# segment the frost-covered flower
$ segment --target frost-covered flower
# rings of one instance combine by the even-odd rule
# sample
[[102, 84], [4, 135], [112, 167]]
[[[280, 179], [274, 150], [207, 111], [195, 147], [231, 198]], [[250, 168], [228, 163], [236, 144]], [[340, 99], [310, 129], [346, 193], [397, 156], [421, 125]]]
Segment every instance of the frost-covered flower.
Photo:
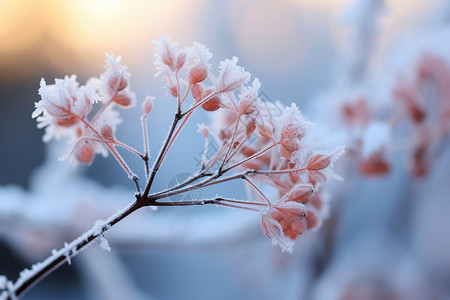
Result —
[[205, 65], [209, 71], [211, 67], [211, 63], [209, 61], [212, 57], [213, 56], [210, 52], [203, 44], [196, 42], [194, 42], [192, 46], [188, 50], [187, 61], [185, 66], [189, 68], [195, 65], [201, 64]]
[[71, 78], [67, 76], [63, 79], [56, 79], [54, 85], [47, 85], [44, 79], [41, 79], [39, 93], [41, 97], [41, 100], [35, 104], [36, 108], [32, 115], [33, 119], [45, 111], [46, 112], [53, 117], [59, 120], [76, 119], [84, 119], [92, 108], [90, 96], [85, 87], [80, 87], [76, 80], [76, 76], [72, 74]]
[[93, 91], [83, 86], [79, 86], [79, 84], [76, 80], [76, 76], [72, 75], [63, 79], [55, 79], [55, 84], [51, 85], [47, 85], [44, 79], [41, 79], [39, 93], [42, 99], [34, 105], [36, 108], [32, 115], [33, 118], [37, 118], [38, 124], [38, 128], [42, 128], [46, 127], [46, 134], [43, 140], [48, 141], [53, 137], [57, 138], [68, 135], [73, 137], [75, 125], [81, 120], [86, 118], [92, 108], [92, 100], [94, 97]]
[[164, 72], [169, 70], [173, 72], [177, 72], [182, 68], [186, 61], [187, 54], [185, 50], [176, 50], [176, 43], [170, 42], [170, 37], [166, 36], [162, 36], [157, 40], [152, 40], [156, 47], [155, 58], [154, 64], [157, 71], [156, 76]]
[[258, 92], [261, 85], [260, 81], [256, 78], [254, 80], [251, 88], [245, 87], [243, 87], [243, 90], [239, 96], [240, 99], [239, 104], [239, 110], [240, 114], [250, 114], [254, 113], [257, 109], [258, 103], [257, 104], [258, 98]]
[[121, 64], [121, 57], [119, 56], [115, 57], [111, 52], [111, 54], [105, 53], [106, 65], [106, 70], [103, 74], [104, 78], [103, 78], [108, 88], [109, 94], [112, 95], [123, 90], [128, 86], [130, 75], [127, 71], [127, 67], [122, 65]]
[[237, 65], [238, 59], [237, 57], [234, 57], [230, 60], [228, 59], [221, 62], [220, 65], [220, 71], [219, 76], [217, 80], [217, 84], [216, 88], [218, 93], [229, 92], [235, 90], [239, 88], [250, 79], [250, 73], [245, 71], [244, 68]]
[[129, 108], [135, 105], [136, 101], [134, 92], [131, 91], [129, 82], [131, 76], [129, 72], [127, 72], [127, 67], [121, 64], [121, 57], [112, 54], [105, 53], [105, 61], [106, 59], [105, 71], [101, 74], [99, 78], [95, 77], [88, 79], [86, 86], [92, 90], [96, 91], [96, 95], [95, 102], [101, 101], [105, 103], [112, 101], [123, 108]]

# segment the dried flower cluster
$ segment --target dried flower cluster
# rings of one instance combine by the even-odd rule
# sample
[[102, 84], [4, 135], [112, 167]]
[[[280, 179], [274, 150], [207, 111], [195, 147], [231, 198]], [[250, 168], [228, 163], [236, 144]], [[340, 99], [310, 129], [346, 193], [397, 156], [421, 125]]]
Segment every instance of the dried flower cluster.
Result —
[[[39, 91], [41, 97], [32, 116], [38, 120], [38, 128], [46, 127], [45, 141], [64, 136], [69, 138], [72, 148], [65, 157], [74, 156], [77, 161], [86, 164], [91, 164], [96, 154], [106, 155], [108, 151], [115, 157], [131, 179], [135, 180], [141, 206], [176, 205], [194, 205], [199, 203], [163, 202], [156, 201], [172, 195], [234, 179], [242, 179], [255, 198], [243, 201], [218, 197], [210, 201], [218, 205], [258, 211], [262, 216], [261, 223], [263, 232], [284, 250], [291, 251], [296, 237], [308, 230], [317, 228], [325, 214], [326, 205], [319, 191], [319, 186], [335, 175], [331, 170], [333, 163], [344, 151], [342, 147], [330, 153], [314, 151], [304, 145], [303, 139], [311, 123], [304, 121], [296, 104], [286, 107], [279, 103], [265, 102], [259, 98], [260, 81], [255, 78], [249, 86], [250, 74], [240, 66], [236, 57], [220, 62], [218, 76], [214, 75], [210, 61], [212, 55], [206, 47], [196, 42], [190, 47], [179, 49], [165, 35], [156, 41], [155, 66], [169, 93], [178, 102], [175, 118], [167, 138], [151, 169], [148, 165], [149, 155], [146, 121], [152, 109], [154, 97], [148, 96], [142, 105], [142, 126], [145, 148], [143, 154], [116, 139], [114, 132], [120, 121], [118, 108], [133, 107], [136, 95], [130, 90], [130, 76], [126, 67], [121, 65], [120, 60], [112, 55], [106, 54], [106, 70], [99, 77], [88, 80], [85, 86], [80, 86], [75, 76], [55, 80], [55, 85], [47, 85], [43, 79]], [[205, 138], [205, 152], [211, 136], [219, 146], [217, 152], [210, 158], [203, 157], [201, 169], [184, 183], [165, 191], [149, 194], [154, 177], [181, 130], [192, 115], [199, 108], [213, 115], [214, 122], [210, 126], [200, 125], [198, 130]], [[139, 179], [118, 153], [115, 147], [121, 147], [135, 154], [145, 162], [147, 183], [143, 193], [139, 187]], [[263, 186], [277, 192], [277, 198], [269, 199], [263, 191]], [[93, 117], [89, 118], [92, 106], [97, 103], [101, 105]], [[233, 170], [233, 175], [223, 177]]]

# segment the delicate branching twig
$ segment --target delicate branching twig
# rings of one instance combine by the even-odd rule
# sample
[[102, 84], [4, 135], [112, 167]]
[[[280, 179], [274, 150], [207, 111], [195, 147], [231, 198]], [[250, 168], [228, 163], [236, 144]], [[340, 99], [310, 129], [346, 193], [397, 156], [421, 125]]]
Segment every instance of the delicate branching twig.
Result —
[[[9, 290], [8, 298], [20, 297], [35, 284], [98, 238], [104, 239], [106, 231], [137, 210], [149, 206], [199, 206], [211, 204], [218, 206], [255, 211], [261, 214], [262, 231], [284, 250], [291, 251], [294, 238], [303, 233], [299, 228], [305, 228], [305, 216], [317, 214], [319, 209], [308, 203], [314, 187], [325, 181], [330, 172], [329, 167], [335, 159], [334, 154], [311, 155], [307, 162], [299, 150], [302, 146], [303, 130], [307, 125], [303, 120], [299, 110], [294, 104], [276, 116], [261, 106], [258, 98], [259, 80], [254, 79], [251, 87], [245, 86], [251, 75], [237, 64], [237, 58], [221, 62], [220, 73], [217, 78], [212, 75], [208, 61], [211, 55], [205, 47], [198, 44], [187, 50], [179, 51], [163, 36], [157, 43], [157, 58], [155, 65], [160, 74], [164, 74], [170, 94], [176, 98], [177, 106], [172, 123], [151, 168], [149, 168], [149, 146], [146, 120], [152, 108], [153, 97], [148, 96], [142, 106], [141, 122], [144, 145], [144, 155], [114, 137], [114, 130], [120, 121], [114, 110], [116, 106], [123, 108], [131, 107], [135, 100], [129, 86], [130, 75], [120, 63], [120, 59], [106, 54], [107, 67], [94, 86], [80, 87], [74, 76], [55, 80], [55, 85], [47, 85], [43, 79], [39, 91], [42, 98], [36, 105], [34, 115], [42, 127], [46, 126], [55, 131], [62, 128], [72, 130], [71, 135], [77, 137], [70, 152], [81, 163], [90, 164], [97, 153], [105, 154], [105, 146], [134, 182], [137, 190], [134, 202], [105, 221], [100, 221], [91, 229], [28, 271], [24, 272]], [[212, 157], [206, 161], [206, 147], [203, 152], [201, 169], [184, 181], [168, 189], [150, 194], [156, 176], [174, 142], [193, 114], [200, 107], [207, 111], [218, 111], [221, 128], [211, 134], [221, 146]], [[195, 199], [183, 201], [161, 201], [172, 196], [208, 187], [236, 179], [240, 179], [249, 183], [258, 197], [262, 197], [266, 203], [232, 199], [220, 196], [208, 199]], [[146, 180], [145, 189], [141, 192], [139, 180], [116, 149], [116, 145], [125, 149], [143, 159]], [[278, 190], [278, 198], [271, 200], [266, 197], [254, 181], [273, 187]], [[88, 116], [95, 98], [103, 99], [104, 104], [90, 122]], [[255, 167], [223, 177], [231, 171], [245, 165]], [[195, 100], [184, 112], [183, 107], [190, 92]], [[188, 80], [179, 77], [181, 68], [187, 68]], [[260, 135], [255, 136], [256, 142], [249, 141], [258, 125]], [[302, 171], [309, 172], [307, 178], [300, 180], [297, 174]], [[210, 78], [214, 86], [205, 86], [202, 82]], [[206, 128], [203, 134], [207, 139], [210, 129]], [[181, 92], [184, 82], [188, 82], [185, 92]], [[317, 222], [308, 224], [308, 229], [313, 229]], [[265, 180], [258, 177], [248, 178], [254, 175], [261, 175]], [[233, 157], [234, 164], [226, 167]], [[231, 135], [228, 129], [231, 125], [233, 129]], [[220, 166], [214, 170], [216, 162]], [[319, 198], [316, 203], [322, 204]]]

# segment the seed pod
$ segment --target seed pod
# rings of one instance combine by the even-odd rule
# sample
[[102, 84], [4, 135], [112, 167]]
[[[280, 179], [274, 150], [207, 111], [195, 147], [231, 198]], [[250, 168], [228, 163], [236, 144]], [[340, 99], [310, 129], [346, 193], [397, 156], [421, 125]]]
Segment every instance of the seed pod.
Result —
[[204, 110], [209, 111], [215, 111], [219, 109], [222, 105], [220, 98], [218, 96], [214, 96], [214, 97], [207, 101], [203, 104], [201, 105]]
[[156, 98], [149, 96], [148, 95], [142, 105], [142, 111], [144, 115], [148, 115], [152, 109], [153, 105], [153, 100]]
[[201, 82], [207, 77], [208, 72], [206, 67], [204, 64], [200, 64], [191, 68], [188, 73], [188, 81], [190, 85]]
[[253, 102], [247, 98], [244, 98], [240, 100], [239, 105], [239, 110], [240, 114], [251, 114], [256, 111], [256, 106]]
[[93, 160], [95, 155], [94, 150], [91, 144], [87, 142], [80, 144], [76, 149], [75, 154], [76, 159], [81, 163], [86, 164], [91, 164]]
[[100, 133], [104, 139], [112, 141], [114, 138], [113, 130], [111, 126], [107, 124], [105, 124], [101, 127], [100, 132]]
[[178, 95], [178, 89], [176, 85], [173, 85], [169, 87], [169, 91], [170, 93], [173, 97], [177, 97]]
[[184, 51], [182, 51], [178, 54], [174, 68], [175, 71], [179, 71], [183, 66], [185, 64], [186, 58], [186, 52]]
[[132, 101], [131, 97], [128, 94], [124, 93], [117, 93], [113, 98], [112, 100], [116, 103], [122, 107], [126, 108], [131, 106]]
[[192, 95], [196, 101], [200, 101], [202, 99], [204, 91], [204, 87], [202, 83], [192, 84], [191, 91]]
[[260, 124], [258, 127], [258, 133], [262, 136], [266, 138], [267, 138], [271, 139], [273, 136], [273, 126], [269, 123], [265, 123], [267, 124]]
[[111, 91], [116, 92], [121, 91], [127, 87], [128, 85], [128, 81], [124, 74], [116, 73], [111, 75], [108, 81], [108, 85], [111, 90]]

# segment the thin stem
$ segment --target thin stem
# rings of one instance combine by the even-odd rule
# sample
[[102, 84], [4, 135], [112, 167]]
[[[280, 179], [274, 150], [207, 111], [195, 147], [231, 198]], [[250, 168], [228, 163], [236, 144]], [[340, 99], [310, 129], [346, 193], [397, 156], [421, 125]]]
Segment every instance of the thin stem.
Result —
[[227, 199], [220, 197], [209, 199], [185, 201], [178, 201], [160, 202], [154, 201], [150, 203], [145, 203], [145, 199], [141, 197], [136, 201], [110, 217], [100, 225], [96, 224], [92, 228], [40, 263], [36, 264], [28, 274], [23, 277], [19, 277], [8, 291], [8, 299], [16, 299], [23, 296], [27, 292], [34, 286], [51, 273], [68, 261], [70, 264], [70, 259], [78, 254], [99, 237], [102, 236], [116, 224], [127, 217], [132, 213], [145, 206], [188, 206], [213, 204], [218, 206], [243, 209], [259, 212], [266, 205], [261, 203], [251, 202], [231, 199]]
[[204, 148], [202, 156], [201, 165], [201, 170], [205, 170], [206, 166], [207, 159], [207, 155], [209, 144], [209, 140], [207, 136], [205, 139], [205, 141]]
[[211, 176], [200, 182], [194, 185], [189, 186], [175, 190], [166, 191], [150, 195], [147, 196], [145, 200], [147, 205], [151, 205], [152, 202], [153, 204], [156, 200], [164, 198], [183, 193], [187, 192], [201, 188], [206, 184], [216, 179], [220, 176], [217, 172]]
[[239, 114], [236, 120], [236, 124], [233, 132], [231, 140], [226, 153], [221, 164], [219, 168], [219, 172], [221, 172], [227, 161], [227, 158], [233, 146], [234, 141], [238, 127], [241, 115], [242, 114]]
[[116, 159], [125, 171], [128, 174], [129, 178], [135, 181], [137, 177], [128, 166], [125, 162], [121, 156], [114, 147], [114, 146], [108, 143], [105, 143], [106, 147], [109, 149], [112, 154]]
[[100, 236], [104, 235], [110, 228], [133, 212], [142, 207], [141, 203], [134, 202], [105, 221], [101, 228], [97, 225], [92, 228], [74, 240], [69, 244], [42, 262], [38, 264], [30, 271], [32, 275], [27, 275], [25, 278], [19, 277], [14, 284], [9, 296], [7, 299], [14, 299], [22, 296], [34, 286], [47, 276], [66, 262], [69, 262], [71, 258], [78, 254], [78, 253], [89, 245]]
[[148, 180], [149, 174], [149, 167], [148, 163], [149, 157], [149, 145], [148, 141], [147, 124], [146, 119], [147, 121], [147, 115], [143, 115], [141, 119], [142, 121], [142, 125], [141, 123], [143, 136], [144, 144], [144, 151], [145, 153], [143, 158], [145, 165], [145, 171], [146, 177]]
[[92, 126], [90, 122], [84, 119], [79, 118], [85, 125], [89, 127], [92, 131], [93, 132], [101, 139], [103, 140], [103, 136]]
[[145, 160], [144, 157], [145, 156], [130, 146], [127, 145], [117, 140], [114, 140], [112, 143], [125, 149], [138, 156], [142, 159]]
[[[215, 197], [217, 198], [209, 199], [194, 200], [182, 201], [158, 202], [151, 203], [151, 206], [193, 206], [211, 204], [222, 206], [238, 208], [254, 210], [255, 211], [260, 211], [262, 208], [268, 206], [262, 203], [244, 201], [231, 199], [227, 199], [220, 197]], [[253, 206], [262, 207], [258, 208], [251, 207]]]
[[180, 126], [178, 127], [176, 132], [173, 135], [165, 152], [161, 161], [162, 162], [167, 154], [176, 138], [181, 131], [181, 130], [186, 123], [189, 118], [192, 114], [194, 112], [190, 112], [182, 122]]
[[191, 85], [189, 84], [184, 96], [181, 100], [181, 104], [183, 104], [187, 97], [189, 91], [191, 87]]
[[257, 152], [245, 159], [223, 170], [223, 172], [226, 172], [236, 167], [249, 161], [250, 160], [255, 158], [263, 154], [274, 147], [280, 143], [278, 142], [264, 149]]
[[[111, 153], [116, 159], [128, 175], [130, 179], [132, 179], [135, 183], [138, 189], [138, 193], [140, 193], [137, 182], [138, 178], [132, 171], [125, 162], [120, 155], [115, 149], [114, 146], [109, 143], [104, 143], [106, 147], [110, 150]], [[80, 119], [83, 123], [87, 125], [99, 138], [103, 140], [103, 138], [99, 132], [87, 121], [84, 119]], [[114, 143], [116, 142], [111, 142]]]
[[214, 157], [212, 157], [208, 162], [207, 160], [206, 165], [204, 169], [205, 172], [212, 168], [217, 161], [219, 161], [219, 160], [224, 154], [226, 147], [225, 143], [224, 145], [223, 143], [217, 152]]
[[303, 171], [308, 169], [305, 167], [302, 168], [290, 169], [275, 170], [261, 171], [257, 171], [253, 174], [269, 175], [278, 174], [284, 174], [298, 172]]
[[270, 209], [272, 206], [272, 204], [271, 203], [261, 190], [260, 190], [252, 180], [246, 176], [244, 176], [243, 179], [247, 181], [263, 198], [268, 204]]
[[248, 138], [247, 136], [247, 138], [242, 141], [244, 142], [239, 143], [239, 144], [233, 152], [228, 158], [226, 163], [228, 163], [239, 151], [246, 143], [245, 143]]
[[175, 72], [175, 76], [177, 85], [177, 104], [178, 102], [177, 109], [177, 113], [180, 114], [181, 112], [181, 107], [180, 90], [180, 86], [179, 81], [178, 72], [179, 71]]
[[163, 156], [168, 146], [175, 129], [178, 122], [182, 117], [179, 113], [175, 113], [174, 119], [170, 128], [167, 136], [164, 142], [163, 146], [160, 150], [159, 154], [154, 163], [151, 170], [151, 174], [147, 182], [146, 187], [143, 194], [143, 198], [146, 198], [148, 195], [154, 179], [163, 159]]
[[175, 186], [165, 190], [158, 193], [152, 194], [151, 196], [164, 194], [165, 193], [180, 189], [196, 181], [201, 178], [205, 177], [206, 176], [211, 176], [214, 174], [210, 173], [205, 173], [203, 170], [202, 172], [198, 172], [187, 179], [183, 182]]
[[92, 121], [90, 122], [95, 123], [101, 115], [106, 109], [109, 106], [113, 103], [112, 99], [116, 96], [117, 92], [116, 92], [99, 110], [95, 115], [92, 120]]

